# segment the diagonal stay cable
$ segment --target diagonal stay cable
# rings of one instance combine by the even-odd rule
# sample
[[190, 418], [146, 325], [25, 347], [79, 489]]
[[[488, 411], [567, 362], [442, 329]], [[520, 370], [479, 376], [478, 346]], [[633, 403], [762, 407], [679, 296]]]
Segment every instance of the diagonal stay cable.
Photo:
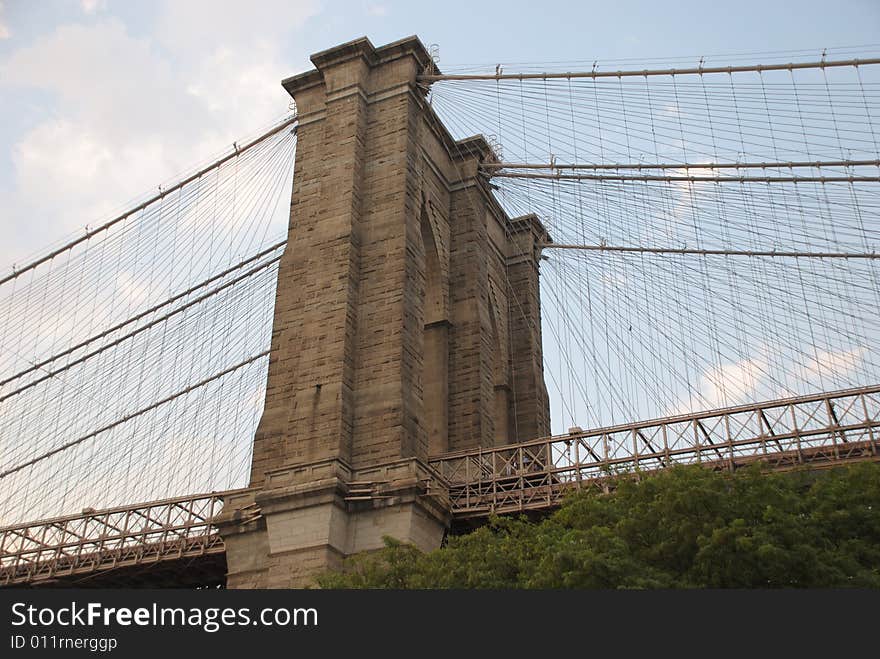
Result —
[[153, 403], [148, 406], [130, 414], [83, 436], [44, 453], [32, 459], [8, 469], [0, 473], [0, 480], [7, 477], [52, 456], [79, 444], [104, 432], [140, 416], [179, 397], [187, 394], [260, 359], [269, 355], [271, 351], [267, 350], [253, 356], [171, 395]]
[[83, 362], [100, 353], [164, 321], [238, 283], [265, 269], [280, 260], [282, 256], [276, 256], [244, 273], [212, 289], [206, 293], [132, 331], [117, 339], [72, 361], [57, 369], [48, 372], [44, 375], [0, 397], [0, 403], [78, 364]]
[[276, 251], [281, 247], [285, 245], [287, 241], [283, 240], [256, 254], [232, 266], [145, 310], [113, 326], [39, 362], [0, 381], [1, 387], [34, 371], [39, 370], [51, 363], [119, 330], [126, 326], [143, 318], [185, 297], [210, 284], [263, 257]]
[[297, 121], [297, 117], [293, 116], [241, 147], [237, 147], [230, 153], [218, 159], [186, 178], [155, 195], [143, 202], [94, 229], [20, 268], [16, 269], [13, 273], [0, 279], [1, 286], [53, 259], [57, 256], [90, 239], [94, 236], [121, 222], [154, 203], [163, 199], [170, 194], [177, 191], [234, 158], [288, 127]]

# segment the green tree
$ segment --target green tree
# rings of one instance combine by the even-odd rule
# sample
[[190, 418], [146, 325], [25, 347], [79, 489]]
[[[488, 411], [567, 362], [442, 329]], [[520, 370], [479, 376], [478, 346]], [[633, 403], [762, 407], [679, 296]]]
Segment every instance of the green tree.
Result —
[[535, 523], [524, 518], [495, 518], [469, 534], [451, 537], [446, 547], [426, 553], [387, 537], [385, 549], [347, 559], [344, 571], [323, 574], [318, 581], [324, 588], [615, 588], [772, 587], [880, 587], [880, 464], [866, 463], [819, 472], [763, 473], [758, 466], [730, 474], [713, 472], [698, 466], [673, 468], [647, 476], [622, 475], [609, 495], [589, 490], [574, 494], [555, 512]]

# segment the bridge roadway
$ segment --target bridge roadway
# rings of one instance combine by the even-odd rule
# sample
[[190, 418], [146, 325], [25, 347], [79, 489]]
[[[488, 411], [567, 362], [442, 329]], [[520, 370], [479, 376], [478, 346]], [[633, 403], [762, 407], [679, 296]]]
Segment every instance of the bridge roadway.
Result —
[[[636, 471], [649, 472], [676, 464], [700, 464], [716, 470], [732, 470], [759, 460], [772, 469], [817, 468], [878, 458], [880, 445], [880, 385], [798, 397], [566, 434], [505, 446], [446, 454], [429, 460], [436, 480], [427, 491], [447, 495], [455, 523], [473, 525], [488, 515], [552, 509], [571, 490], [593, 487], [606, 488], [617, 474]], [[223, 497], [240, 490], [174, 498], [95, 511], [0, 528], [0, 586], [222, 586], [225, 582], [225, 545], [211, 522], [223, 507]]]

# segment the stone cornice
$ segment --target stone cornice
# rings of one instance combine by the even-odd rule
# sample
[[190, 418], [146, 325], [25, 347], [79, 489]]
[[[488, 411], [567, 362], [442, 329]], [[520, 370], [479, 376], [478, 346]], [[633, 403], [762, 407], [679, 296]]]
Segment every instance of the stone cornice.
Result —
[[418, 71], [435, 75], [440, 73], [430, 54], [417, 36], [410, 36], [376, 48], [367, 37], [362, 37], [332, 48], [313, 54], [310, 59], [316, 68], [282, 80], [282, 85], [291, 96], [323, 82], [323, 70], [359, 58], [372, 68], [387, 62], [409, 56], [416, 60]]

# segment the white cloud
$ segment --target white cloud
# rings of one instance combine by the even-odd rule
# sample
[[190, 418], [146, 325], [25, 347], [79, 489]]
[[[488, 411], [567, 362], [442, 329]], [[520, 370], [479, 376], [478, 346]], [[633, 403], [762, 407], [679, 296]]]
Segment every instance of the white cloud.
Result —
[[376, 17], [383, 17], [389, 14], [390, 10], [387, 4], [375, 3], [371, 3], [366, 6], [366, 11], [368, 15]]
[[860, 346], [852, 349], [819, 351], [804, 362], [792, 359], [786, 360], [781, 369], [778, 357], [771, 359], [771, 351], [765, 346], [761, 346], [756, 356], [725, 363], [706, 369], [701, 376], [696, 392], [684, 403], [667, 410], [667, 414], [672, 415], [698, 410], [719, 408], [759, 400], [789, 396], [829, 389], [838, 386], [853, 386], [848, 377], [857, 371], [868, 349]]
[[844, 378], [857, 370], [860, 365], [867, 350], [863, 347], [857, 347], [851, 350], [835, 351], [818, 351], [804, 366], [804, 379], [808, 382], [820, 382], [824, 378]]
[[763, 353], [754, 358], [724, 363], [709, 369], [701, 376], [699, 388], [699, 401], [705, 408], [714, 408], [737, 404], [748, 400], [754, 396], [767, 369], [767, 357]]
[[0, 66], [6, 84], [36, 87], [54, 94], [59, 102], [57, 115], [78, 125], [100, 130], [108, 140], [108, 147], [113, 147], [128, 140], [132, 135], [159, 134], [157, 129], [172, 130], [168, 142], [198, 127], [200, 107], [187, 102], [180, 81], [177, 63], [162, 55], [148, 39], [131, 37], [124, 25], [116, 19], [108, 19], [91, 26], [73, 25], [60, 27], [53, 34], [17, 51]]
[[0, 3], [0, 40], [10, 39], [11, 35], [11, 32], [7, 25], [3, 21], [3, 9], [4, 11], [3, 3]]
[[[710, 167], [701, 167], [697, 166], [688, 168], [678, 168], [669, 170], [670, 176], [685, 177], [710, 178], [714, 179], [719, 178], [719, 174], [717, 170]], [[683, 193], [688, 191], [696, 183], [689, 181], [674, 181], [673, 184], [677, 189]], [[706, 164], [710, 164], [705, 162], [697, 163], [697, 165]]]
[[135, 277], [131, 272], [123, 271], [117, 275], [116, 283], [117, 289], [120, 299], [125, 299], [129, 304], [135, 308], [139, 308], [144, 307], [151, 298], [151, 291], [149, 285]]
[[288, 32], [301, 28], [307, 20], [318, 12], [320, 5], [316, 0], [262, 0], [258, 2], [241, 2], [237, 0], [164, 0], [158, 15], [156, 36], [160, 43], [177, 54], [190, 53], [207, 53], [212, 56], [220, 47], [238, 52], [243, 58], [250, 59], [246, 49], [261, 43], [277, 45], [280, 38]]
[[[697, 223], [694, 219], [706, 212], [706, 208], [710, 207], [706, 200], [719, 193], [709, 182], [671, 181], [673, 192], [672, 196], [673, 204], [669, 212], [670, 216], [675, 222], [666, 224], [661, 230], [665, 238], [671, 242], [678, 241], [683, 246], [696, 238], [696, 231], [694, 227]], [[698, 167], [669, 169], [668, 176], [685, 177], [718, 178], [718, 170], [707, 167]], [[664, 112], [678, 112], [677, 106], [669, 106]], [[683, 148], [684, 143], [680, 142], [680, 147]], [[703, 162], [695, 164], [709, 164]]]
[[624, 289], [628, 287], [630, 283], [626, 274], [618, 270], [607, 272], [603, 271], [598, 277], [598, 281], [602, 285], [606, 292], [615, 290]]
[[[0, 266], [21, 260], [50, 241], [95, 223], [123, 207], [127, 201], [231, 145], [232, 141], [277, 119], [287, 111], [289, 100], [279, 80], [309, 66], [307, 54], [282, 56], [284, 40], [319, 9], [313, 0], [288, 1], [274, 0], [259, 3], [188, 1], [167, 1], [158, 6], [157, 27], [152, 37], [133, 36], [121, 20], [109, 16], [87, 25], [63, 25], [0, 61], [0, 93], [16, 93], [29, 87], [51, 94], [58, 102], [52, 115], [17, 138], [11, 153], [13, 176], [8, 189], [0, 192], [0, 231], [15, 238], [0, 245]], [[83, 1], [82, 11], [98, 11], [104, 3]]]
[[59, 28], [52, 35], [16, 52], [0, 66], [0, 76], [7, 85], [39, 87], [52, 93], [58, 100], [57, 112], [22, 135], [11, 151], [15, 186], [3, 205], [11, 211], [3, 216], [4, 227], [28, 253], [53, 238], [98, 220], [121, 203], [151, 187], [198, 158], [192, 137], [203, 133], [198, 123], [205, 112], [175, 84], [172, 64], [158, 55], [146, 40], [131, 37], [121, 23], [113, 19], [93, 26], [70, 26]]
[[106, 0], [81, 0], [80, 5], [83, 12], [87, 14], [93, 14], [102, 9], [106, 8]]

